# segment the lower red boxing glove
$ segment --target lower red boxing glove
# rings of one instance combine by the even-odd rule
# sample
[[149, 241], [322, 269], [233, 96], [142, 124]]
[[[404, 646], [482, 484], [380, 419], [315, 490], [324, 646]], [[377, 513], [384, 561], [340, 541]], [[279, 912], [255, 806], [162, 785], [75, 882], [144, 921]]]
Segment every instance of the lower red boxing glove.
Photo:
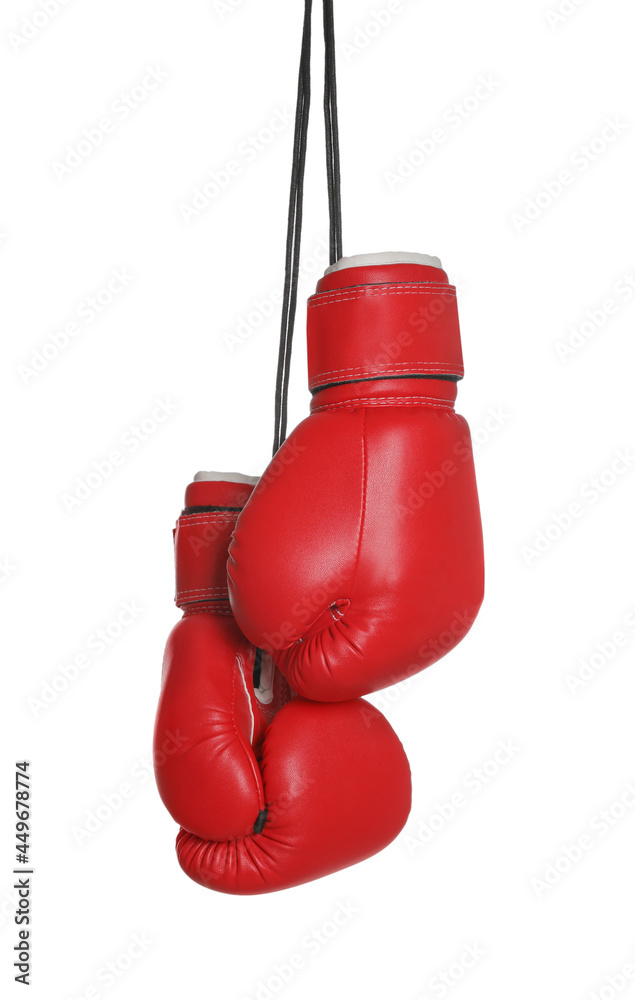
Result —
[[240, 632], [229, 607], [225, 566], [229, 541], [236, 520], [256, 481], [244, 477], [201, 473], [186, 491], [186, 505], [175, 531], [177, 604], [185, 613], [168, 638], [155, 732], [156, 780], [166, 808], [182, 828], [177, 838], [177, 856], [184, 871], [201, 885], [227, 893], [254, 894], [292, 887], [328, 874], [368, 858], [391, 842], [403, 827], [409, 812], [411, 799], [410, 768], [401, 743], [383, 715], [363, 699], [327, 704], [296, 698], [268, 655], [255, 648]]

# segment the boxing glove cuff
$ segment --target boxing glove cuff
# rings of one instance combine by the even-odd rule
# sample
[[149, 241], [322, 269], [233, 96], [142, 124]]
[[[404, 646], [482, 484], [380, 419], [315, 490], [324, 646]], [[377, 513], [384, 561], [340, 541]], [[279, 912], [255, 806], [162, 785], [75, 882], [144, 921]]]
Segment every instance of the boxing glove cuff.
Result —
[[228, 602], [226, 566], [228, 546], [239, 514], [257, 483], [258, 479], [230, 473], [198, 473], [186, 489], [185, 506], [174, 530], [176, 585], [175, 603], [180, 608], [203, 601], [223, 604]]
[[455, 287], [450, 285], [445, 271], [427, 262], [435, 259], [418, 255], [378, 254], [344, 259], [321, 279], [308, 304], [308, 350], [309, 388], [313, 394], [332, 387], [354, 382], [422, 378], [457, 381], [464, 375]]

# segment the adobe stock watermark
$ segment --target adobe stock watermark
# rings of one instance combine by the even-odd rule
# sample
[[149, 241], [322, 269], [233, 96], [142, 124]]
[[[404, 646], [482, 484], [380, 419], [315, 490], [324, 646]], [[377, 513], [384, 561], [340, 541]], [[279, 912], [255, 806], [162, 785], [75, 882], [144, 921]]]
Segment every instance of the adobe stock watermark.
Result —
[[415, 1000], [431, 1000], [445, 996], [486, 958], [486, 952], [482, 945], [477, 942], [464, 946], [456, 960], [430, 977], [426, 985], [426, 992], [418, 996]]
[[564, 680], [570, 695], [575, 696], [584, 689], [603, 672], [608, 665], [613, 662], [630, 643], [635, 635], [635, 609], [631, 609], [623, 618], [620, 623], [620, 627], [616, 629], [606, 638], [595, 642], [593, 649], [578, 659], [577, 669], [566, 673]]
[[73, 317], [64, 326], [55, 330], [38, 346], [30, 349], [30, 358], [17, 366], [17, 371], [24, 385], [29, 385], [50, 367], [87, 328], [93, 324], [134, 281], [134, 276], [126, 266], [111, 269], [108, 279], [93, 293], [83, 298], [73, 310]]
[[[187, 544], [192, 555], [197, 557], [206, 552], [222, 535], [226, 540], [228, 524], [235, 524], [237, 515], [228, 512], [219, 519], [217, 514], [211, 519], [204, 514], [194, 518], [189, 515], [186, 522], [180, 522], [179, 531], [194, 526], [195, 532], [187, 531]], [[251, 495], [251, 490], [244, 493], [235, 493], [233, 501], [236, 507], [242, 509]]]
[[460, 467], [471, 460], [481, 449], [487, 445], [498, 432], [509, 423], [511, 417], [504, 406], [499, 404], [489, 408], [486, 415], [470, 434], [458, 439], [452, 449], [452, 457], [444, 460], [438, 468], [426, 470], [420, 483], [415, 486], [410, 486], [403, 502], [396, 507], [396, 514], [401, 517], [412, 516], [415, 512], [420, 510], [442, 489], [455, 477]]
[[37, 6], [30, 14], [23, 17], [19, 25], [7, 34], [7, 39], [14, 52], [20, 52], [43, 31], [72, 0], [40, 0]]
[[[408, 371], [408, 363], [400, 363], [399, 360], [405, 349], [412, 345], [416, 335], [422, 336], [448, 309], [456, 308], [456, 290], [445, 287], [427, 296], [425, 302], [411, 312], [406, 326], [397, 332], [392, 332], [377, 346], [372, 355], [367, 355], [360, 359], [360, 365], [348, 371], [356, 371], [359, 375], [394, 374], [401, 374]], [[312, 390], [332, 383], [333, 376], [340, 373], [331, 371], [324, 374], [319, 381], [312, 382]]]
[[630, 125], [619, 116], [606, 117], [603, 126], [591, 139], [577, 147], [570, 155], [565, 165], [551, 178], [542, 182], [538, 190], [525, 199], [523, 210], [511, 214], [510, 219], [518, 235], [522, 235], [584, 177], [589, 170], [610, 150], [629, 129]]
[[635, 979], [635, 949], [631, 949], [631, 954], [628, 960], [616, 970], [603, 976], [602, 983], [588, 994], [588, 1000], [613, 1000], [625, 991], [632, 983]]
[[[223, 341], [229, 353], [233, 354], [239, 349], [266, 325], [274, 316], [278, 317], [281, 313], [283, 297], [283, 289], [278, 287], [262, 295], [257, 297], [231, 328], [223, 331], [222, 336]], [[319, 237], [316, 242], [312, 251], [300, 263], [300, 278], [304, 279], [324, 270], [328, 264], [329, 256], [329, 249], [328, 245], [323, 237]]]
[[521, 553], [527, 566], [531, 567], [547, 553], [591, 510], [626, 476], [631, 472], [635, 463], [635, 455], [630, 448], [619, 449], [610, 463], [597, 475], [590, 478], [579, 487], [576, 497], [564, 509], [552, 513], [547, 522], [539, 528], [535, 529], [532, 543], [521, 546]]
[[394, 191], [405, 183], [427, 164], [432, 157], [440, 150], [451, 137], [464, 127], [483, 106], [500, 90], [502, 83], [491, 74], [482, 74], [470, 92], [447, 108], [441, 117], [439, 124], [427, 135], [416, 139], [411, 149], [400, 155], [392, 168], [384, 172], [384, 180], [389, 190]]
[[214, 11], [220, 20], [222, 21], [229, 15], [234, 12], [244, 4], [245, 0], [212, 0], [212, 6]]
[[124, 807], [137, 796], [140, 789], [146, 786], [153, 775], [155, 767], [160, 767], [169, 758], [178, 753], [188, 741], [178, 728], [174, 733], [167, 732], [159, 749], [155, 747], [151, 756], [145, 755], [141, 757], [129, 768], [124, 780], [118, 782], [116, 786], [103, 792], [97, 801], [84, 811], [81, 820], [71, 826], [70, 833], [78, 847], [83, 847], [108, 825], [112, 819], [119, 815]]
[[279, 822], [283, 825], [288, 819], [291, 811], [296, 811], [298, 799], [301, 793], [307, 799], [314, 794], [320, 794], [320, 784], [317, 778], [303, 775], [294, 779], [293, 788], [282, 792], [276, 798], [276, 802], [267, 808], [267, 823], [270, 828]]
[[0, 586], [7, 583], [17, 572], [17, 566], [8, 555], [0, 558]]
[[554, 30], [569, 22], [572, 16], [574, 15], [586, 4], [587, 0], [562, 0], [554, 7], [550, 8], [545, 11], [545, 16], [548, 24]]
[[319, 926], [313, 928], [303, 936], [296, 951], [284, 961], [273, 966], [271, 973], [259, 981], [250, 996], [243, 995], [242, 1000], [272, 1000], [309, 965], [311, 959], [317, 957], [324, 948], [341, 933], [342, 929], [349, 925], [360, 912], [359, 908], [353, 905], [350, 900], [345, 902], [339, 901], [330, 917]]
[[471, 436], [473, 452], [476, 455], [491, 442], [494, 437], [513, 419], [505, 404], [496, 404], [489, 407], [485, 415], [481, 417], [471, 430]]
[[124, 122], [137, 110], [144, 105], [147, 100], [168, 78], [168, 72], [158, 66], [145, 66], [142, 78], [127, 91], [123, 91], [110, 103], [107, 113], [89, 127], [83, 129], [79, 138], [68, 144], [61, 158], [51, 161], [50, 167], [58, 181], [62, 182], [93, 154], [96, 149], [100, 147], [108, 136], [114, 134], [120, 126]]
[[306, 452], [306, 447], [302, 445], [292, 437], [287, 439], [273, 457], [265, 469], [258, 482], [257, 488], [260, 493], [284, 474], [285, 470], [292, 466], [298, 458]]
[[217, 201], [244, 172], [251, 165], [269, 148], [280, 135], [286, 131], [294, 119], [294, 112], [284, 106], [275, 110], [265, 123], [241, 141], [234, 152], [221, 165], [210, 169], [206, 177], [190, 194], [186, 200], [179, 203], [178, 208], [182, 220], [187, 224], [198, 218]]
[[392, 25], [396, 17], [403, 13], [414, 0], [389, 0], [386, 4], [378, 9], [372, 9], [367, 19], [356, 26], [349, 40], [343, 40], [340, 44], [340, 49], [347, 63], [351, 62], [354, 58], [363, 52]]
[[97, 969], [91, 982], [85, 986], [79, 994], [75, 991], [66, 995], [65, 1000], [101, 1000], [105, 993], [120, 983], [123, 977], [155, 946], [155, 942], [150, 938], [146, 931], [134, 934], [122, 950], [117, 953]]
[[264, 634], [263, 650], [271, 655], [277, 650], [283, 650], [296, 642], [300, 642], [299, 633], [303, 642], [306, 638], [304, 631], [307, 627], [312, 626], [312, 634], [317, 634], [320, 630], [320, 624], [330, 624], [342, 617], [344, 610], [351, 602], [334, 600], [332, 596], [339, 591], [341, 586], [348, 578], [348, 571], [340, 567], [324, 580], [320, 586], [312, 592], [305, 595], [302, 600], [295, 603], [290, 610], [291, 618], [281, 623], [276, 631]]
[[132, 424], [120, 435], [116, 446], [101, 458], [93, 461], [89, 470], [76, 477], [73, 487], [61, 495], [62, 502], [68, 514], [72, 514], [85, 505], [106, 482], [110, 481], [115, 473], [150, 440], [172, 415], [179, 411], [180, 406], [168, 397], [157, 397], [151, 410], [139, 421]]
[[[361, 372], [367, 369], [366, 374], [380, 374], [374, 369], [383, 369], [387, 366], [395, 366], [403, 353], [404, 349], [412, 345], [415, 333], [420, 336], [424, 335], [431, 325], [438, 321], [448, 308], [456, 308], [456, 296], [455, 291], [447, 288], [427, 297], [424, 303], [410, 313], [408, 320], [408, 327], [380, 343], [378, 353], [364, 358], [357, 370]], [[331, 371], [330, 375], [336, 374]]]
[[629, 780], [624, 786], [620, 794], [606, 807], [594, 814], [581, 834], [573, 841], [561, 847], [557, 856], [544, 865], [540, 874], [531, 878], [531, 885], [537, 898], [541, 898], [562, 882], [563, 878], [572, 871], [621, 823], [632, 816], [635, 808], [635, 785]]
[[409, 832], [404, 836], [404, 843], [409, 855], [415, 856], [435, 839], [463, 812], [470, 802], [492, 783], [522, 752], [522, 748], [512, 739], [503, 739], [498, 742], [496, 750], [482, 762], [468, 771], [462, 778], [458, 788], [435, 805], [431, 812], [408, 827]]
[[635, 292], [635, 276], [628, 271], [616, 281], [610, 290], [610, 294], [599, 303], [585, 311], [584, 319], [569, 327], [566, 339], [557, 341], [555, 345], [556, 352], [561, 361], [565, 363], [577, 355], [582, 348], [602, 329], [608, 325], [621, 311], [625, 304], [631, 301]]
[[146, 610], [133, 599], [121, 601], [117, 612], [102, 625], [89, 634], [80, 650], [72, 657], [57, 666], [53, 674], [41, 681], [39, 689], [27, 698], [27, 705], [34, 717], [37, 717], [59, 701], [60, 697], [66, 693], [72, 685], [136, 623]]
[[475, 621], [475, 614], [466, 609], [455, 612], [449, 626], [436, 636], [423, 643], [417, 652], [418, 659], [407, 667], [405, 678], [392, 675], [387, 677], [385, 688], [378, 692], [374, 692], [366, 696], [366, 699], [386, 716], [410, 689], [414, 680], [419, 676], [424, 669], [436, 662], [453, 648], [467, 633]]

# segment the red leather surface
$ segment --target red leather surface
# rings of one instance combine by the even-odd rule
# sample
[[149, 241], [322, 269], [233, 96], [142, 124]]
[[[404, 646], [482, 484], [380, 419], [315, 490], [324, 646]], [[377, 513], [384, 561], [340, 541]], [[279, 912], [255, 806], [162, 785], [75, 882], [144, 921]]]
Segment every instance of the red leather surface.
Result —
[[217, 481], [196, 481], [189, 484], [186, 490], [185, 501], [185, 507], [200, 506], [209, 506], [228, 507], [240, 510], [245, 504], [253, 489], [252, 485], [241, 483]]
[[463, 377], [464, 372], [459, 330], [455, 288], [446, 283], [394, 282], [364, 285], [320, 293], [310, 297], [308, 305], [308, 351], [309, 389], [314, 392], [327, 385], [382, 377], [416, 375]]
[[[155, 770], [158, 789], [170, 814], [182, 828], [177, 839], [178, 859], [185, 872], [202, 885], [227, 893], [250, 894], [291, 887], [359, 862], [386, 846], [403, 827], [410, 808], [410, 771], [401, 743], [381, 713], [360, 699], [330, 706], [293, 697], [283, 676], [264, 655], [263, 674], [272, 673], [272, 697], [263, 704], [253, 687], [255, 647], [245, 639], [233, 619], [227, 600], [216, 592], [236, 511], [218, 523], [217, 512], [189, 515], [195, 522], [205, 518], [210, 531], [201, 547], [199, 527], [187, 528], [188, 515], [181, 515], [176, 533], [177, 573], [185, 593], [200, 584], [206, 596], [183, 602], [186, 612], [169, 637], [164, 658], [163, 680], [154, 733]], [[225, 484], [195, 484], [201, 506], [217, 505]], [[265, 807], [268, 813], [262, 833], [254, 833], [254, 824]]]
[[[311, 416], [296, 428], [270, 464], [239, 518], [230, 547], [228, 573], [231, 604], [239, 625], [251, 641], [269, 649], [293, 688], [303, 696], [328, 702], [351, 698], [391, 685], [428, 666], [453, 648], [469, 630], [483, 598], [483, 556], [481, 524], [469, 430], [466, 421], [454, 412], [456, 383], [432, 378], [390, 378], [344, 384], [315, 393]], [[343, 357], [350, 343], [363, 344], [366, 328], [337, 321]], [[383, 334], [390, 339], [399, 328], [386, 321]]]
[[[247, 836], [252, 830], [259, 811], [265, 807], [264, 788], [252, 745], [262, 744], [265, 729], [281, 706], [284, 696], [279, 682], [275, 702], [262, 707], [254, 696], [252, 684], [254, 649], [242, 636], [231, 616], [216, 613], [200, 604], [176, 625], [168, 640], [164, 660], [164, 677], [155, 726], [155, 770], [158, 789], [170, 814], [182, 826], [207, 840], [226, 840]], [[178, 748], [168, 755], [160, 752], [164, 744]], [[253, 717], [255, 725], [253, 738], [251, 731]]]
[[263, 832], [219, 842], [209, 841], [183, 828], [177, 839], [178, 861], [189, 876], [206, 887], [237, 894], [254, 894], [295, 886], [362, 861], [386, 846], [401, 831], [409, 812], [411, 791], [409, 767], [403, 749], [387, 721], [373, 706], [361, 700], [325, 705], [296, 698], [285, 706], [274, 719], [265, 736], [261, 766], [263, 788], [269, 811]]
[[185, 508], [214, 506], [222, 509], [180, 516], [174, 532], [176, 582], [175, 602], [180, 608], [201, 600], [227, 601], [226, 554], [239, 509], [243, 507], [254, 488], [249, 485], [232, 483], [203, 481], [191, 483], [186, 489]]

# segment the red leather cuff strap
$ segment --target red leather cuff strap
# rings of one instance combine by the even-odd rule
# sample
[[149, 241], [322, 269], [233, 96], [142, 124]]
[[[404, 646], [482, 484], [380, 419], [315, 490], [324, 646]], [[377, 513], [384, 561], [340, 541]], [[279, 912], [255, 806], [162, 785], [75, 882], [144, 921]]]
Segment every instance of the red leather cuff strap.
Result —
[[175, 601], [178, 606], [200, 601], [228, 601], [228, 592], [226, 568], [228, 547], [238, 514], [230, 512], [207, 512], [200, 514], [183, 515], [179, 518], [174, 533], [176, 580], [176, 592]]
[[220, 482], [194, 482], [188, 486], [185, 499], [186, 510], [193, 513], [184, 513], [179, 517], [174, 533], [176, 584], [175, 601], [178, 607], [199, 602], [225, 602], [229, 601], [226, 567], [229, 543], [240, 511], [254, 488], [248, 485]]
[[308, 300], [308, 350], [309, 388], [313, 394], [328, 386], [368, 379], [403, 378], [420, 376], [459, 379], [464, 375], [455, 287], [441, 282], [394, 282], [336, 289], [317, 293]]

